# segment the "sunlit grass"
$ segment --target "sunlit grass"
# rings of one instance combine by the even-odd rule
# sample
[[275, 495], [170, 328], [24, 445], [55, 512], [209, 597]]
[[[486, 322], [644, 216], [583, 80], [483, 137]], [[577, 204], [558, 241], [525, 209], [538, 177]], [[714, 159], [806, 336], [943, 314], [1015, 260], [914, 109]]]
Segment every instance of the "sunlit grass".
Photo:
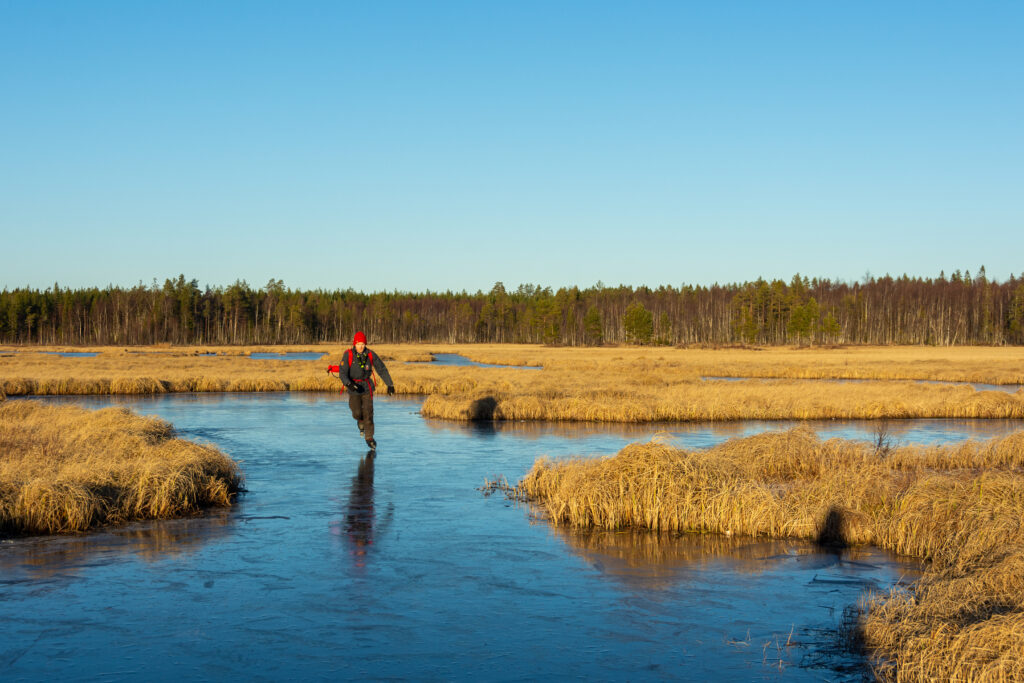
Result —
[[469, 421], [482, 419], [617, 422], [642, 422], [819, 419], [1001, 418], [1024, 418], [1024, 393], [980, 392], [969, 386], [935, 385], [910, 382], [877, 382], [834, 384], [808, 380], [684, 382], [663, 385], [649, 384], [624, 385], [603, 375], [588, 381], [567, 375], [561, 383], [546, 377], [532, 383], [510, 376], [501, 381], [481, 382], [463, 392], [453, 391], [448, 387], [437, 387], [423, 404], [423, 415], [434, 418]]
[[[696, 420], [874, 418], [1024, 418], [1024, 393], [979, 392], [970, 387], [920, 383], [909, 380], [970, 381], [992, 383], [1024, 382], [1024, 350], [1014, 347], [857, 347], [846, 349], [679, 349], [662, 347], [556, 348], [522, 345], [376, 345], [372, 348], [387, 362], [399, 394], [428, 395], [422, 414], [446, 420], [541, 420], [639, 422]], [[338, 391], [342, 384], [325, 373], [327, 365], [338, 363], [346, 345], [301, 346], [297, 347], [146, 347], [139, 349], [100, 347], [98, 356], [68, 358], [37, 353], [28, 348], [0, 358], [0, 388], [9, 395], [142, 394], [173, 392], [290, 391]], [[543, 370], [446, 366], [423, 361], [437, 353], [461, 353], [470, 359], [491, 364], [543, 366]], [[258, 351], [313, 351], [326, 353], [323, 359], [311, 361], [253, 360], [248, 354]], [[702, 381], [709, 376], [780, 377], [771, 381]], [[820, 382], [815, 377], [868, 379], [858, 383]]]
[[91, 411], [71, 406], [51, 406], [25, 400], [0, 402], [0, 532], [22, 534], [75, 532], [136, 519], [165, 518], [189, 514], [208, 506], [231, 505], [241, 485], [241, 475], [235, 462], [214, 447], [174, 438], [172, 425], [159, 419], [139, 416], [122, 407]]

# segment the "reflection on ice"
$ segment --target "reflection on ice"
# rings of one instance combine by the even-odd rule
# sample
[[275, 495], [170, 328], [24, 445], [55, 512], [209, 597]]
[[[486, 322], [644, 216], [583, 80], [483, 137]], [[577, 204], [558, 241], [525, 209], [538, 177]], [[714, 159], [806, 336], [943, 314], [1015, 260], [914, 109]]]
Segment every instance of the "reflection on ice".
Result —
[[354, 555], [359, 556], [365, 555], [366, 549], [373, 544], [375, 518], [373, 492], [374, 458], [371, 453], [360, 460], [357, 474], [353, 479], [345, 522], [345, 530]]
[[709, 566], [728, 565], [729, 571], [739, 574], [785, 573], [794, 577], [793, 591], [799, 593], [801, 585], [813, 577], [798, 575], [812, 571], [814, 580], [826, 580], [821, 575], [828, 572], [844, 576], [845, 580], [858, 585], [875, 587], [894, 574], [908, 580], [920, 575], [919, 563], [910, 559], [902, 560], [873, 548], [828, 549], [806, 541], [729, 536], [718, 534], [686, 534], [626, 531], [578, 530], [556, 528], [552, 531], [573, 551], [606, 576], [636, 588], [664, 589], [697, 572], [708, 571]]
[[329, 527], [334, 535], [344, 538], [353, 561], [353, 566], [360, 571], [365, 569], [368, 555], [372, 548], [377, 533], [382, 533], [390, 523], [394, 514], [394, 503], [387, 503], [382, 521], [378, 520], [374, 497], [374, 476], [375, 456], [373, 451], [369, 451], [359, 462], [356, 474], [352, 479], [343, 520], [330, 522]]
[[[869, 591], [883, 591], [894, 586], [908, 586], [920, 576], [919, 563], [871, 548], [830, 550], [802, 541], [734, 537], [712, 534], [684, 534], [589, 531], [580, 532], [557, 529], [554, 533], [593, 571], [628, 595], [658, 603], [685, 605], [687, 623], [705, 650], [696, 658], [720, 662], [722, 674], [683, 676], [702, 679], [741, 678], [730, 672], [728, 649], [763, 651], [781, 680], [798, 679], [809, 673], [814, 680], [871, 680], [871, 670], [862, 657], [843, 644], [844, 630], [854, 621], [859, 600]], [[748, 671], [749, 680], [767, 677], [766, 670], [753, 668]], [[782, 630], [764, 629], [766, 623], [783, 624]], [[725, 654], [714, 645], [716, 639], [726, 648]]]
[[203, 517], [136, 522], [123, 527], [104, 529], [89, 533], [66, 536], [41, 536], [0, 541], [0, 577], [33, 580], [52, 575], [74, 576], [79, 570], [114, 564], [129, 559], [139, 559], [151, 563], [175, 558], [195, 552], [207, 543], [229, 536], [238, 516], [231, 510], [216, 508]]

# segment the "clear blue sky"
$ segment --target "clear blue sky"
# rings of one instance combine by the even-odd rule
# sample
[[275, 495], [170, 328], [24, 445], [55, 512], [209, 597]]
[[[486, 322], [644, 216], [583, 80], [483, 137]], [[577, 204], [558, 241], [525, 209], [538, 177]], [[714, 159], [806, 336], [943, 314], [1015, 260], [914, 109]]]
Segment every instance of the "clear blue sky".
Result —
[[867, 272], [931, 276], [983, 265], [996, 280], [1024, 270], [1024, 3], [755, 1], [741, 2], [149, 2], [0, 0], [0, 287], [127, 285], [184, 274], [211, 286], [282, 278], [290, 288], [385, 290], [487, 290], [498, 279], [507, 285], [704, 284], [805, 274], [856, 281]]

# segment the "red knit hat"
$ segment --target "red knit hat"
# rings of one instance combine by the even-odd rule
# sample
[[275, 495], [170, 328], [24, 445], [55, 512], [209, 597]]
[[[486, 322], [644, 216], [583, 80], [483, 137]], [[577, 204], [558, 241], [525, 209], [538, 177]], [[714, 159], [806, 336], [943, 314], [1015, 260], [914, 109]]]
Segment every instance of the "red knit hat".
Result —
[[365, 344], [366, 342], [366, 337], [364, 333], [360, 331], [356, 332], [354, 337], [353, 344], [359, 343], [361, 342]]

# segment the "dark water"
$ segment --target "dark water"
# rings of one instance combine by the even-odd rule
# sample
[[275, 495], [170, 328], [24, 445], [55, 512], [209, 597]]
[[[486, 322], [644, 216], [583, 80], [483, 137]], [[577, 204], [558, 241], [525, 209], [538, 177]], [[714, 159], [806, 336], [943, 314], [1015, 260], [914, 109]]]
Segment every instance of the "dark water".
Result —
[[68, 352], [46, 351], [39, 352], [40, 353], [48, 355], [57, 355], [63, 357], [94, 357], [99, 355], [99, 352]]
[[285, 353], [263, 352], [254, 352], [249, 355], [250, 358], [256, 360], [318, 360], [328, 354], [324, 352], [289, 352]]
[[493, 364], [481, 363], [473, 361], [459, 354], [455, 354], [433, 353], [432, 356], [434, 360], [430, 362], [433, 365], [456, 366], [490, 367], [505, 368], [515, 368], [535, 370], [540, 370], [544, 368], [537, 366], [522, 366]]
[[[469, 426], [422, 420], [417, 399], [377, 399], [378, 456], [368, 459], [343, 399], [327, 394], [210, 394], [60, 399], [94, 407], [118, 403], [171, 420], [186, 438], [212, 442], [243, 463], [249, 492], [235, 509], [195, 519], [148, 523], [76, 537], [8, 540], [0, 543], [0, 680], [222, 678], [280, 679], [427, 678], [532, 679], [542, 677], [602, 679], [833, 680], [861, 676], [857, 660], [834, 650], [835, 632], [845, 609], [870, 589], [883, 590], [916, 573], [916, 565], [870, 549], [829, 553], [805, 543], [694, 535], [678, 537], [633, 533], [575, 533], [551, 527], [530, 509], [478, 490], [487, 477], [521, 478], [539, 455], [610, 454], [632, 441], [649, 438], [664, 427], [502, 424]], [[1011, 431], [1020, 421], [948, 422], [906, 424], [905, 438], [957, 439]], [[692, 425], [669, 427], [683, 446], [700, 446], [781, 424], [761, 425]], [[871, 423], [820, 424], [825, 432], [871, 437]]]
[[1024, 385], [1018, 384], [1009, 384], [1005, 385], [981, 383], [955, 382], [947, 382], [932, 380], [915, 380], [919, 383], [928, 384], [942, 384], [967, 385], [971, 386], [978, 391], [1001, 391], [1009, 393], [1015, 393], [1020, 390], [1024, 389]]
[[[1009, 384], [1003, 385], [995, 384], [932, 380], [891, 380], [895, 381], [913, 381], [917, 383], [960, 386], [971, 386], [977, 391], [1000, 391], [1010, 393], [1014, 393], [1024, 388], [1024, 385], [1016, 384]], [[776, 381], [785, 381], [778, 378], [722, 377], [718, 376], [705, 376], [700, 378], [705, 381], [743, 381], [757, 379], [767, 382]], [[808, 381], [844, 383], [856, 383], [886, 381], [887, 380], [863, 379], [856, 378], [846, 379], [812, 378]]]

